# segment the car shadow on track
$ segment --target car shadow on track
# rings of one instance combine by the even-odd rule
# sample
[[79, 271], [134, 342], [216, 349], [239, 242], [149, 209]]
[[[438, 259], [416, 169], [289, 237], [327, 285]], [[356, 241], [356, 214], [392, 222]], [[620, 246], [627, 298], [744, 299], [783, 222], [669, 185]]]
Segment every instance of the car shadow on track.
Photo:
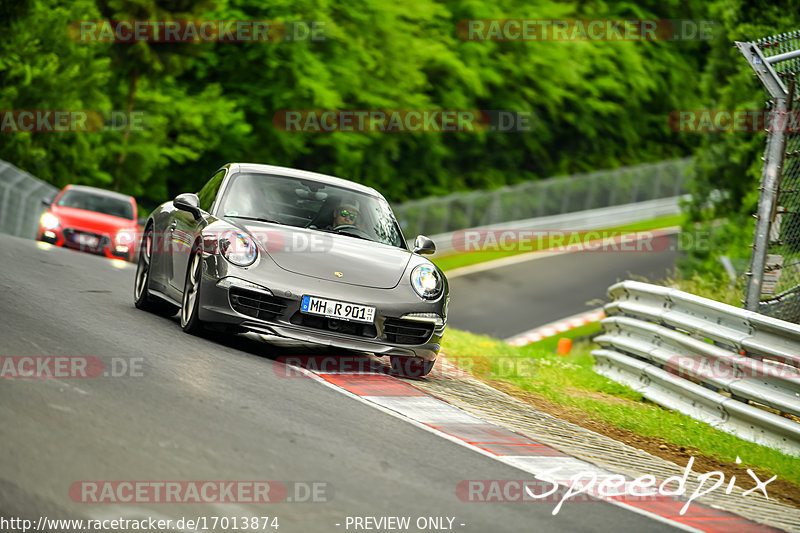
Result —
[[318, 345], [252, 333], [233, 334], [206, 330], [200, 335], [205, 339], [225, 347], [235, 349], [244, 353], [271, 360], [276, 374], [298, 376], [298, 370], [289, 368], [294, 366], [316, 374], [356, 374], [401, 377], [392, 371], [388, 358], [381, 358], [369, 353]]

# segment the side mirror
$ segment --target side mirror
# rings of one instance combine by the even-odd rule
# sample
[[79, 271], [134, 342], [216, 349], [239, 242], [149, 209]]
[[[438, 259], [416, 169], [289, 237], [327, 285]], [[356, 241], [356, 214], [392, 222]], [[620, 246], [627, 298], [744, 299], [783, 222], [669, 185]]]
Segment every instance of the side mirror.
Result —
[[146, 225], [147, 221], [147, 217], [139, 217], [137, 220], [137, 225], [142, 227]]
[[41, 203], [43, 206], [50, 207], [52, 204], [53, 203], [51, 199], [46, 198], [42, 198], [41, 201]]
[[199, 197], [194, 193], [182, 193], [175, 197], [173, 201], [174, 206], [178, 209], [186, 211], [192, 214], [196, 221], [201, 218], [201, 212], [199, 206]]
[[418, 235], [414, 241], [414, 245], [412, 251], [421, 255], [427, 255], [435, 253], [436, 249], [434, 242], [429, 238], [423, 235]]

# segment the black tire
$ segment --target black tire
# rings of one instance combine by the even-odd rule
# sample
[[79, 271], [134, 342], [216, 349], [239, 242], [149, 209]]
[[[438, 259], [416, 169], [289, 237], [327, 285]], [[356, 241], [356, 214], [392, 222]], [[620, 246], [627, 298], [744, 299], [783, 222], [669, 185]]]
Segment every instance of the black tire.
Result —
[[153, 231], [151, 225], [146, 230], [142, 238], [134, 283], [134, 304], [139, 309], [155, 313], [163, 316], [170, 317], [174, 315], [178, 311], [178, 307], [154, 297], [149, 293], [150, 273], [153, 250]]
[[202, 275], [202, 255], [196, 246], [191, 255], [188, 264], [180, 314], [181, 327], [186, 333], [196, 334], [200, 332], [204, 329], [202, 321], [199, 318], [199, 309], [200, 291]]
[[396, 356], [390, 356], [392, 372], [405, 377], [414, 377], [418, 378], [426, 375], [434, 368], [435, 360], [431, 361], [418, 357]]

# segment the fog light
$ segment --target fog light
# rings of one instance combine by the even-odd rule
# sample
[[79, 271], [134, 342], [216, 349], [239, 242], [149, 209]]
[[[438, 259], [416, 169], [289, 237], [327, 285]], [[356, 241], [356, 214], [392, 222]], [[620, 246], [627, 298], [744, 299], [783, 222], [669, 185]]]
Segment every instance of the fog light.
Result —
[[444, 322], [441, 316], [435, 313], [413, 313], [402, 316], [401, 318], [409, 320], [413, 320], [417, 321], [434, 323], [436, 326], [440, 326], [444, 324]]
[[121, 253], [127, 253], [129, 249], [129, 247], [127, 246], [117, 245], [115, 248], [116, 252]]
[[43, 234], [43, 236], [48, 238], [55, 239], [56, 237], [55, 233], [51, 231], [44, 231]]

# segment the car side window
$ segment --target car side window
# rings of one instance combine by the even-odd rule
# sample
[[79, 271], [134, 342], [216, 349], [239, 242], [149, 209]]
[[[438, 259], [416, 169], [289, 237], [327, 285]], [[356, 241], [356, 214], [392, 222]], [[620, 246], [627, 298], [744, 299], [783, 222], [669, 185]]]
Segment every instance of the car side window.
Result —
[[226, 173], [225, 169], [222, 169], [211, 178], [198, 193], [200, 210], [201, 209], [206, 212], [210, 212], [212, 206]]

